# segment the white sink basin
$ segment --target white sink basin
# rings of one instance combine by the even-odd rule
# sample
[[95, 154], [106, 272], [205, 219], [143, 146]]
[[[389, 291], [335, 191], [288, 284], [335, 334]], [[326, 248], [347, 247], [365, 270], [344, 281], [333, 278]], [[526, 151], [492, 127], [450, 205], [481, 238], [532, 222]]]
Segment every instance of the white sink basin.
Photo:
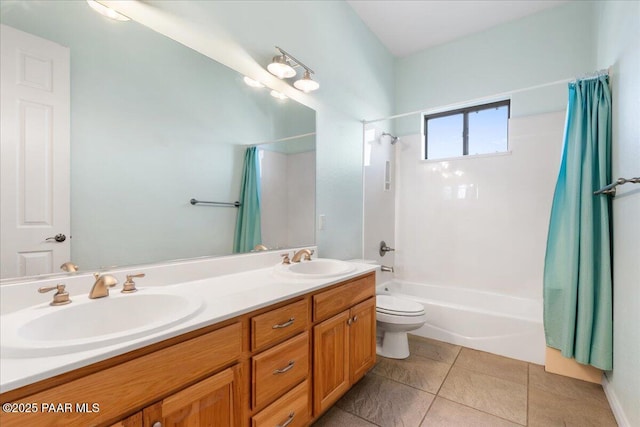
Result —
[[279, 264], [275, 266], [275, 271], [279, 274], [286, 277], [316, 279], [336, 277], [353, 272], [356, 268], [353, 264], [343, 261], [337, 260], [320, 258], [322, 259], [314, 259], [310, 261], [302, 261], [298, 263], [284, 264]]
[[108, 297], [97, 299], [88, 299], [87, 295], [75, 297], [71, 295], [72, 303], [62, 306], [51, 306], [46, 303], [11, 313], [0, 318], [0, 329], [2, 336], [2, 357], [34, 357], [64, 354], [87, 350], [136, 338], [184, 322], [198, 313], [203, 308], [203, 302], [199, 297], [174, 293], [162, 288], [139, 288], [138, 292], [131, 294], [124, 294], [114, 291]]

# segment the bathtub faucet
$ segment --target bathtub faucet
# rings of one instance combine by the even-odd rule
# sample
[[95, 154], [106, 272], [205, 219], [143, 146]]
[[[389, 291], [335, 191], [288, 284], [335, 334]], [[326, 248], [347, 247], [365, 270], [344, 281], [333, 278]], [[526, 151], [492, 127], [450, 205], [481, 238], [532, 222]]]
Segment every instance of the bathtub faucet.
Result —
[[389, 266], [381, 265], [381, 271], [384, 272], [389, 272], [393, 273], [394, 272], [394, 268], [393, 266]]

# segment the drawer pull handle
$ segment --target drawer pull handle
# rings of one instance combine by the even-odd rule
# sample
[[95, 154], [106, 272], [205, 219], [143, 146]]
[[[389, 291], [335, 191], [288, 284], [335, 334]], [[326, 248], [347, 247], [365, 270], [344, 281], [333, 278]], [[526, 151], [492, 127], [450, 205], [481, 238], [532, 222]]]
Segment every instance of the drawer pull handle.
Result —
[[353, 323], [357, 322], [358, 318], [358, 317], [356, 314], [353, 318]]
[[293, 420], [295, 416], [295, 412], [292, 411], [289, 415], [287, 420], [283, 423], [276, 426], [277, 427], [287, 427]]
[[290, 360], [287, 366], [281, 369], [277, 369], [273, 371], [274, 376], [275, 375], [284, 373], [290, 370], [294, 367], [296, 361]]
[[278, 329], [287, 327], [293, 324], [295, 320], [294, 316], [293, 318], [292, 316], [289, 320], [281, 324], [277, 324], [272, 326], [272, 329]]

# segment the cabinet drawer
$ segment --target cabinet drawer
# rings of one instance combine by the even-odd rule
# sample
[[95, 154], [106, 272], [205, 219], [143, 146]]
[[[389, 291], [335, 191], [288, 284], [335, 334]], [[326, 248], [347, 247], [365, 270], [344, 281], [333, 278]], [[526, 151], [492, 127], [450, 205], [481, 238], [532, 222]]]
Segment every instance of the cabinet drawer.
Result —
[[19, 401], [41, 404], [55, 402], [90, 402], [99, 404], [99, 412], [40, 412], [29, 414], [2, 414], [2, 427], [19, 426], [76, 426], [101, 425], [108, 421], [116, 419], [122, 414], [142, 407], [151, 403], [159, 397], [175, 392], [185, 385], [204, 377], [240, 356], [242, 349], [242, 329], [240, 323], [235, 323], [226, 327], [134, 359], [26, 397]]
[[252, 417], [252, 427], [267, 427], [282, 426], [289, 422], [286, 427], [302, 427], [306, 426], [310, 418], [309, 397], [309, 381], [307, 380], [300, 384], [260, 412]]
[[352, 306], [357, 303], [375, 295], [375, 277], [372, 273], [364, 277], [348, 282], [343, 285], [315, 295], [313, 297], [313, 318], [315, 322], [330, 317]]
[[252, 335], [251, 341], [252, 351], [270, 344], [275, 343], [300, 332], [307, 328], [309, 315], [308, 312], [308, 301], [305, 299], [251, 318], [251, 323]]
[[307, 331], [287, 341], [257, 355], [252, 358], [252, 398], [253, 408], [261, 407], [271, 402], [293, 386], [307, 377], [309, 370], [309, 332]]

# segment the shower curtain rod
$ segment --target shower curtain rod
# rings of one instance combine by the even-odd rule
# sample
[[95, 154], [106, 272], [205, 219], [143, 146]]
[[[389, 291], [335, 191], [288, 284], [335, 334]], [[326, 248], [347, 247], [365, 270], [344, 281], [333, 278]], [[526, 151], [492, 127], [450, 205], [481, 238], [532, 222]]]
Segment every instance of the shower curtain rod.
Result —
[[279, 139], [251, 144], [245, 144], [244, 146], [248, 147], [252, 147], [256, 146], [269, 144], [302, 138], [316, 135], [316, 132], [311, 132], [309, 133], [296, 135]]
[[361, 121], [364, 125], [381, 121], [405, 117], [417, 114], [430, 114], [433, 112], [445, 111], [450, 109], [459, 108], [464, 105], [472, 105], [480, 103], [484, 101], [488, 101], [514, 94], [533, 90], [565, 83], [574, 82], [578, 80], [590, 78], [595, 78], [601, 75], [611, 75], [611, 66], [606, 69], [600, 70], [593, 73], [586, 74], [580, 77], [569, 78], [541, 84], [482, 97], [458, 103], [450, 104], [443, 106], [427, 108], [422, 109], [386, 117], [369, 120], [362, 119]]
[[626, 179], [621, 177], [612, 183], [598, 190], [593, 193], [594, 195], [603, 194], [607, 194], [612, 196], [616, 196], [616, 186], [623, 185], [627, 183], [631, 183], [635, 184], [640, 183], [640, 177], [635, 177]]

